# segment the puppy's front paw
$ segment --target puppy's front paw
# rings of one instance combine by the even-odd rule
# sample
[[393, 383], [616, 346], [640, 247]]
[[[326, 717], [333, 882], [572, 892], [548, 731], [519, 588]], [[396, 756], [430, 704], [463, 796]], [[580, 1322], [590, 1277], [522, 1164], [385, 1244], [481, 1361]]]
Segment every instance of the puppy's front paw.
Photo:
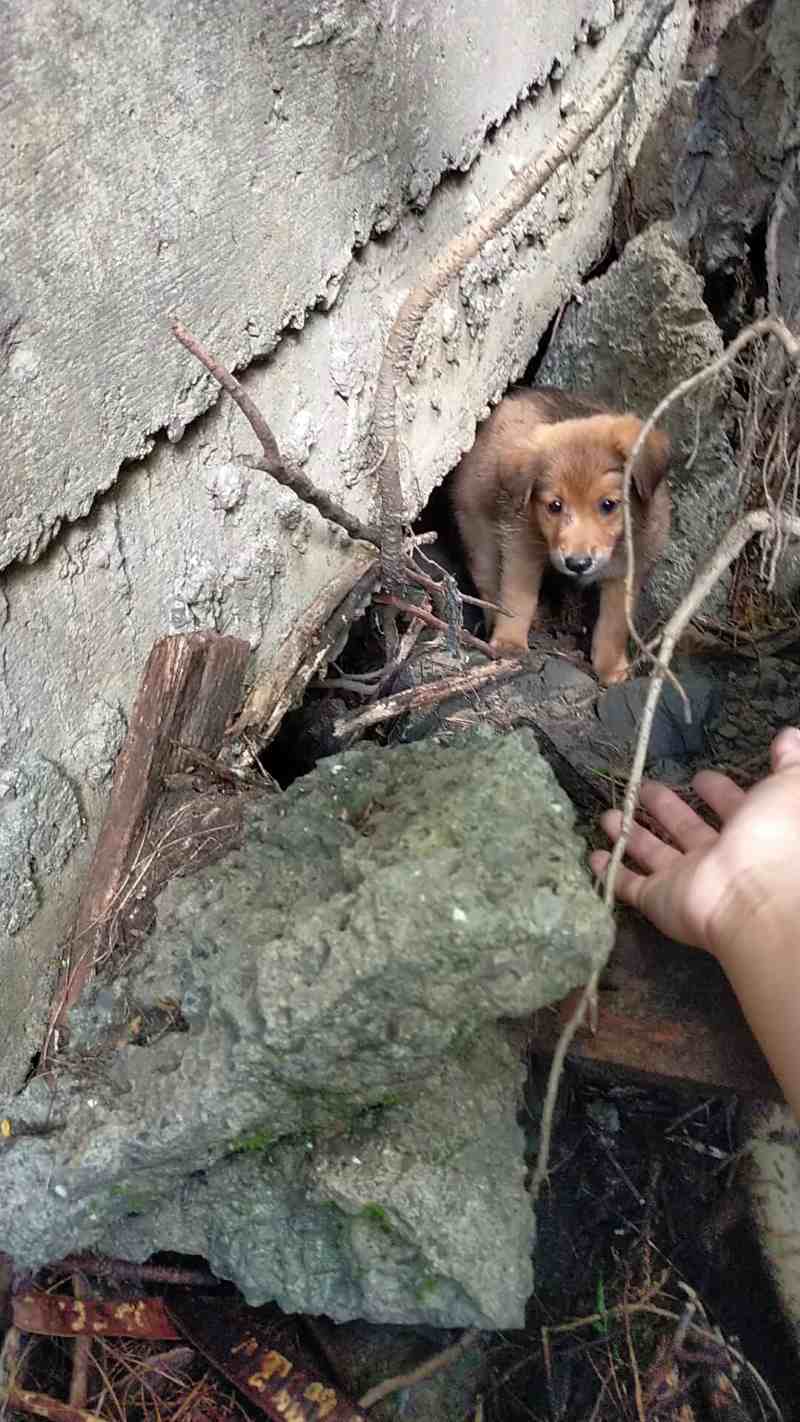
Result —
[[510, 658], [516, 658], [526, 655], [528, 651], [527, 638], [523, 640], [510, 635], [498, 636], [492, 638], [489, 644], [493, 654], [497, 659]]
[[626, 656], [612, 661], [599, 661], [594, 664], [594, 669], [602, 685], [608, 686], [625, 681], [630, 676], [631, 666]]

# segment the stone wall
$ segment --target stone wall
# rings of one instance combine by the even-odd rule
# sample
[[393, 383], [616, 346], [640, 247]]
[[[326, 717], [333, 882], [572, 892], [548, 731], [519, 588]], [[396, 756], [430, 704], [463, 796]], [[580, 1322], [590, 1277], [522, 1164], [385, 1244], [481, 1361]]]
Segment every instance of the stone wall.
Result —
[[[255, 443], [241, 416], [169, 334], [176, 315], [246, 380], [284, 450], [358, 515], [375, 514], [368, 427], [381, 348], [400, 302], [422, 267], [550, 138], [599, 83], [648, 0], [458, 1], [445, 7], [418, 0], [278, 0], [269, 6], [205, 0], [183, 7], [11, 0], [0, 67], [4, 135], [10, 159], [0, 178], [0, 240], [8, 283], [0, 294], [0, 436], [4, 477], [0, 484], [0, 955], [0, 1089], [13, 1089], [39, 1044], [59, 952], [100, 820], [136, 682], [156, 636], [208, 626], [250, 640], [254, 676], [279, 661], [299, 616], [312, 605], [332, 610], [365, 564], [366, 555], [289, 494], [236, 460]], [[467, 269], [430, 314], [399, 403], [407, 511], [415, 514], [470, 441], [477, 416], [526, 366], [550, 317], [607, 249], [615, 191], [679, 75], [692, 30], [691, 0], [677, 0], [632, 88], [582, 150]]]

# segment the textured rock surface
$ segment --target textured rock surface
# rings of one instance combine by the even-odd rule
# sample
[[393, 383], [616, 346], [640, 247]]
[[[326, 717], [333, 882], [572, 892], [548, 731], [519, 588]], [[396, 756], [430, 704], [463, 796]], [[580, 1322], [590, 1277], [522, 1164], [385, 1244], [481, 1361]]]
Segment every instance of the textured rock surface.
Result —
[[623, 193], [618, 231], [618, 243], [623, 246], [634, 234], [657, 220], [671, 221], [674, 216], [674, 189], [676, 168], [683, 158], [688, 135], [696, 117], [698, 82], [683, 78], [676, 84], [666, 108], [645, 136], [627, 191]]
[[[462, 1338], [460, 1333], [432, 1338], [429, 1330], [378, 1326], [357, 1322], [328, 1328], [323, 1318], [316, 1321], [336, 1349], [337, 1364], [349, 1395], [358, 1398], [379, 1379], [406, 1374], [431, 1358], [432, 1354]], [[423, 1382], [400, 1390], [374, 1406], [373, 1413], [382, 1422], [463, 1422], [475, 1409], [477, 1397], [484, 1394], [492, 1378], [491, 1368], [494, 1340], [490, 1334], [478, 1334], [469, 1347]]]
[[[52, 992], [58, 964], [54, 954], [45, 969], [16, 947], [24, 929], [39, 911], [48, 894], [56, 897], [60, 874], [83, 840], [84, 830], [79, 802], [74, 787], [61, 768], [36, 751], [5, 762], [0, 770], [0, 942], [8, 944], [8, 955], [0, 958], [4, 1003], [0, 1021], [0, 1053], [7, 1052], [19, 1062], [29, 1061], [41, 1045], [38, 1022], [27, 1013], [31, 996]], [[45, 925], [51, 917], [45, 912]]]
[[279, 1142], [265, 1156], [251, 1152], [225, 1161], [202, 1177], [190, 1180], [149, 1218], [116, 1224], [99, 1247], [143, 1259], [158, 1248], [203, 1256], [219, 1277], [233, 1278], [253, 1305], [274, 1299], [284, 1311], [322, 1313], [338, 1321], [362, 1317], [374, 1322], [492, 1327], [520, 1327], [533, 1282], [530, 1262], [532, 1215], [524, 1184], [524, 1144], [515, 1118], [522, 1064], [489, 1026], [477, 1043], [459, 1058], [430, 1069], [409, 1104], [366, 1110], [338, 1135]]
[[[397, 735], [406, 741], [433, 734], [454, 743], [478, 723], [504, 731], [528, 725], [548, 739], [540, 743], [560, 782], [578, 808], [583, 831], [596, 833], [598, 812], [607, 804], [597, 793], [608, 790], [610, 778], [621, 784], [626, 778], [649, 686], [646, 677], [637, 678], [604, 691], [591, 675], [569, 662], [545, 656], [526, 674], [468, 697], [454, 697], [432, 713], [412, 713], [398, 728]], [[689, 699], [692, 721], [686, 724], [682, 702], [671, 686], [664, 689], [655, 715], [646, 766], [648, 775], [685, 785], [696, 771], [709, 764], [733, 770], [747, 782], [768, 772], [768, 743], [785, 724], [800, 724], [800, 691], [796, 660], [762, 654], [757, 659], [721, 654], [676, 658], [673, 667]], [[432, 653], [420, 663], [420, 680], [435, 680], [453, 666], [446, 653]]]
[[[507, 1057], [486, 1055], [490, 1026], [499, 1016], [518, 1016], [565, 995], [610, 948], [613, 924], [592, 888], [570, 805], [526, 730], [504, 737], [480, 729], [455, 748], [428, 743], [385, 751], [368, 745], [327, 761], [284, 795], [247, 808], [245, 843], [218, 865], [171, 884], [158, 900], [158, 926], [128, 970], [97, 988], [76, 1013], [74, 1041], [51, 1086], [37, 1079], [7, 1108], [10, 1116], [59, 1125], [54, 1136], [22, 1139], [0, 1157], [0, 1236], [22, 1266], [100, 1242], [119, 1253], [130, 1213], [148, 1217], [136, 1226], [142, 1250], [194, 1247], [175, 1239], [175, 1205], [159, 1233], [158, 1202], [177, 1190], [183, 1219], [190, 1177], [253, 1145], [278, 1147], [274, 1211], [257, 1219], [265, 1254], [259, 1266], [251, 1236], [211, 1224], [223, 1217], [224, 1183], [208, 1205], [208, 1181], [195, 1187], [211, 1261], [254, 1297], [279, 1296], [285, 1305], [331, 1315], [454, 1322], [519, 1314], [527, 1287], [520, 1229], [528, 1230]], [[304, 1261], [300, 1243], [276, 1283], [274, 1216], [294, 1212], [298, 1196], [284, 1194], [308, 1148], [307, 1190], [350, 1218], [374, 1204], [387, 1212], [405, 1242], [397, 1260], [417, 1250], [408, 1272], [380, 1272], [387, 1252], [350, 1240], [337, 1298], [324, 1295], [329, 1272]], [[317, 1141], [363, 1126], [364, 1111], [401, 1099], [413, 1114], [355, 1151], [364, 1167]], [[479, 1265], [473, 1235], [483, 1209], [494, 1239]], [[231, 1188], [232, 1221], [253, 1190]], [[421, 1278], [441, 1278], [427, 1301], [417, 1298]], [[149, 1046], [131, 1024], [153, 1023]], [[479, 1038], [483, 1045], [467, 1069], [464, 1055]], [[460, 1199], [461, 1228], [451, 1221]]]
[[[747, 253], [751, 234], [768, 213], [779, 184], [787, 177], [790, 185], [786, 209], [792, 209], [791, 194], [797, 194], [798, 107], [800, 103], [800, 11], [793, 0], [774, 0], [771, 5], [752, 4], [729, 24], [719, 44], [715, 68], [704, 80], [698, 98], [698, 118], [688, 137], [686, 152], [676, 177], [675, 200], [681, 227], [691, 239], [705, 269], [731, 271]], [[797, 281], [797, 256], [788, 243], [784, 258], [793, 267]], [[792, 304], [783, 302], [788, 313]]]
[[[536, 378], [541, 383], [569, 386], [589, 392], [613, 406], [647, 415], [669, 390], [721, 352], [722, 336], [704, 303], [701, 279], [682, 257], [666, 224], [657, 223], [628, 244], [619, 262], [585, 288], [581, 300], [568, 310]], [[670, 544], [648, 580], [644, 617], [649, 607], [667, 616], [690, 584], [697, 566], [715, 548], [736, 507], [736, 471], [721, 423], [724, 397], [709, 395], [707, 386], [696, 399], [674, 406], [663, 421], [674, 445], [670, 482], [673, 493], [673, 520]], [[698, 419], [701, 439], [690, 469], [686, 464], [694, 448]], [[723, 597], [724, 580], [716, 596]]]
[[[163, 632], [209, 627], [247, 637], [254, 649], [254, 675], [292, 664], [302, 617], [330, 614], [363, 568], [365, 555], [235, 457], [255, 448], [250, 430], [201, 369], [169, 336], [168, 318], [175, 313], [242, 375], [288, 453], [354, 511], [373, 517], [375, 456], [367, 437], [375, 380], [390, 320], [423, 266], [547, 143], [604, 76], [646, 0], [573, 0], [557, 6], [502, 0], [499, 8], [465, 0], [446, 6], [381, 0], [274, 4], [266, 25], [259, 9], [203, 0], [180, 14], [159, 0], [145, 14], [94, 2], [73, 10], [14, 0], [5, 27], [0, 79], [9, 161], [0, 177], [0, 239], [13, 280], [0, 310], [0, 460], [8, 476], [0, 489], [0, 546], [6, 566], [0, 604], [0, 714], [6, 758], [37, 748], [61, 766], [79, 788], [90, 850], [103, 813], [117, 732], [153, 640]], [[677, 77], [690, 36], [691, 4], [678, 0], [632, 90], [586, 146], [448, 291], [426, 320], [400, 401], [404, 491], [412, 516], [471, 439], [477, 415], [524, 369], [554, 311], [606, 249], [617, 184]], [[23, 957], [43, 984], [76, 896], [85, 857], [73, 854], [54, 893], [15, 940], [0, 936], [3, 976]], [[0, 1055], [0, 1088], [19, 1084], [28, 1065], [28, 1049]], [[43, 1026], [48, 1002], [43, 992], [26, 1001], [24, 1020]]]
[[788, 1106], [752, 1107], [746, 1112], [743, 1122], [744, 1177], [757, 1234], [764, 1257], [775, 1284], [785, 1316], [794, 1335], [796, 1347], [800, 1351], [800, 1128]]

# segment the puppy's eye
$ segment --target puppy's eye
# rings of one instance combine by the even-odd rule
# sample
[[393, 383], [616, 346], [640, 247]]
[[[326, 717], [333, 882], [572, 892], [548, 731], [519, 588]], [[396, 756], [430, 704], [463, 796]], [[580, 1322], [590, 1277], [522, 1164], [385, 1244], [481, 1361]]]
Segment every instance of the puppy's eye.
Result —
[[620, 501], [612, 498], [605, 498], [600, 501], [599, 506], [600, 511], [605, 515], [609, 515], [617, 509]]
[[557, 515], [562, 511], [563, 505], [560, 499], [556, 498], [549, 501], [546, 506], [547, 510], [550, 514]]

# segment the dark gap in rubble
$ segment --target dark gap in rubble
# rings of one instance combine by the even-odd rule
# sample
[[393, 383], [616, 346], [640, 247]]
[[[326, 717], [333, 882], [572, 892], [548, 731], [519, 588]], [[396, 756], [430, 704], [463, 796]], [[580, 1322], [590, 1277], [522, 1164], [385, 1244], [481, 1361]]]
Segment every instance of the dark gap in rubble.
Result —
[[29, 1084], [38, 1073], [40, 1066], [42, 1053], [38, 1049], [31, 1055], [29, 1066], [24, 1078], [20, 1091]]
[[[745, 1191], [734, 1171], [738, 1139], [737, 1100], [675, 1085], [616, 1075], [612, 1067], [567, 1064], [562, 1078], [550, 1184], [537, 1203], [536, 1291], [530, 1305], [527, 1367], [521, 1340], [505, 1338], [498, 1345], [495, 1370], [500, 1376], [516, 1362], [516, 1386], [502, 1416], [514, 1422], [528, 1414], [512, 1400], [548, 1395], [548, 1379], [560, 1380], [570, 1402], [569, 1416], [587, 1417], [598, 1392], [594, 1364], [602, 1361], [604, 1324], [595, 1329], [595, 1348], [580, 1347], [580, 1332], [555, 1335], [549, 1360], [534, 1345], [544, 1318], [577, 1318], [603, 1311], [611, 1301], [645, 1298], [664, 1269], [672, 1271], [660, 1305], [679, 1315], [684, 1303], [675, 1283], [682, 1279], [696, 1292], [709, 1316], [739, 1348], [778, 1392], [787, 1420], [797, 1414], [787, 1408], [795, 1393], [794, 1349], [748, 1215]], [[526, 1093], [529, 1167], [535, 1156], [536, 1130], [548, 1062], [532, 1056]], [[633, 1317], [640, 1363], [657, 1344], [647, 1306]], [[751, 1379], [741, 1376], [747, 1400], [755, 1402]]]
[[765, 217], [749, 234], [746, 252], [728, 266], [704, 273], [704, 300], [721, 331], [726, 345], [737, 336], [742, 329], [756, 319], [760, 313], [760, 302], [766, 310], [768, 295], [766, 246], [767, 238], [767, 221]]
[[[446, 657], [438, 666], [439, 677], [462, 670], [464, 665], [444, 654], [444, 632], [424, 629], [409, 660], [384, 679], [380, 674], [385, 662], [379, 607], [371, 607], [353, 624], [342, 652], [328, 668], [324, 680], [313, 680], [300, 705], [286, 714], [274, 739], [259, 758], [262, 766], [284, 790], [298, 778], [312, 771], [321, 758], [341, 752], [347, 745], [334, 734], [334, 723], [344, 714], [368, 707], [373, 699], [381, 699], [420, 684], [416, 665], [420, 653]], [[575, 590], [555, 573], [545, 572], [541, 593], [539, 622], [543, 633], [544, 651], [552, 641], [552, 651], [585, 657], [589, 673], [589, 633], [597, 614], [600, 596], [596, 586]], [[433, 492], [412, 527], [415, 534], [436, 534], [435, 542], [421, 546], [416, 558], [421, 571], [439, 581], [440, 571], [453, 577], [459, 590], [470, 597], [479, 596], [471, 579], [452, 510], [450, 490], [452, 471]], [[488, 635], [482, 609], [466, 602], [460, 605], [463, 629], [484, 640]], [[405, 720], [385, 721], [366, 732], [366, 738], [391, 745], [404, 731]], [[401, 630], [409, 621], [401, 614]]]

